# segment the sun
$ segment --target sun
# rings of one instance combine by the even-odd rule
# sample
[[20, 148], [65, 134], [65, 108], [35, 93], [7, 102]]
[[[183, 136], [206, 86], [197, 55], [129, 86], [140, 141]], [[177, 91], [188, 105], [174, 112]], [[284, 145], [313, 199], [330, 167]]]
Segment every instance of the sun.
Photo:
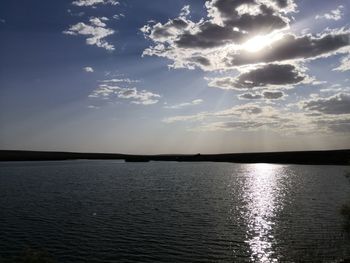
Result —
[[249, 52], [256, 53], [254, 52], [258, 52], [264, 48], [268, 46], [274, 42], [282, 38], [282, 34], [278, 34], [276, 35], [259, 35], [252, 38], [246, 42], [242, 45], [243, 49]]

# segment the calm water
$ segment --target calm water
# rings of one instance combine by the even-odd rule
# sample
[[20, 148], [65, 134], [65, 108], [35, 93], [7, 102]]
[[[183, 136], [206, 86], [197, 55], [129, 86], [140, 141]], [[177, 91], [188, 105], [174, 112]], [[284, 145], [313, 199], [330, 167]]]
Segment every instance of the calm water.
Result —
[[27, 247], [45, 249], [58, 262], [338, 262], [345, 257], [350, 257], [350, 239], [343, 231], [340, 207], [350, 199], [350, 182], [344, 175], [349, 172], [350, 168], [331, 166], [306, 166], [257, 164], [247, 165], [219, 163], [120, 163], [113, 161], [70, 161], [60, 162], [0, 163], [0, 256], [6, 257], [17, 254]]

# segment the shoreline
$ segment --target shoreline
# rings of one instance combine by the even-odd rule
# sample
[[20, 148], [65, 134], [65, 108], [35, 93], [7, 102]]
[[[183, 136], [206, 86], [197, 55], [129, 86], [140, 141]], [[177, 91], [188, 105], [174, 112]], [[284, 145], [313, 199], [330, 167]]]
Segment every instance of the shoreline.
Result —
[[272, 152], [248, 153], [213, 154], [178, 155], [135, 155], [123, 154], [101, 153], [89, 153], [67, 152], [35, 151], [7, 150], [0, 150], [0, 162], [23, 161], [52, 161], [75, 160], [125, 160], [125, 162], [140, 162], [163, 161], [192, 162], [219, 162], [242, 163], [264, 163], [287, 164], [318, 165], [350, 165], [350, 150], [311, 151]]

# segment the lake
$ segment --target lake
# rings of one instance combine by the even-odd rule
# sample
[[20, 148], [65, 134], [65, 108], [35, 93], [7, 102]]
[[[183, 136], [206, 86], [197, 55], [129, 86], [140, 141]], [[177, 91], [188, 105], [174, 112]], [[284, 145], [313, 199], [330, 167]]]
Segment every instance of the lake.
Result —
[[350, 172], [350, 167], [334, 166], [316, 166], [253, 164], [153, 162], [149, 163], [126, 163], [115, 161], [82, 161], [0, 163], [0, 256], [5, 257], [16, 255], [28, 247], [47, 251], [56, 262], [338, 262], [342, 259], [350, 256], [350, 238], [343, 230], [343, 219], [340, 213], [341, 206], [350, 201], [350, 181], [344, 176]]

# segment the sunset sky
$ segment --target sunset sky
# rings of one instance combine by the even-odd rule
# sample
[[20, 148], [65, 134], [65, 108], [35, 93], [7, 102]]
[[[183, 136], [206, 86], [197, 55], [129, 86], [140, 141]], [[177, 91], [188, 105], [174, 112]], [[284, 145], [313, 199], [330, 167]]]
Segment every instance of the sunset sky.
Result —
[[155, 153], [210, 153], [333, 149], [350, 148], [350, 0], [179, 0], [48, 0], [2, 0], [0, 7], [0, 149], [52, 150], [92, 152], [115, 152], [140, 154]]

